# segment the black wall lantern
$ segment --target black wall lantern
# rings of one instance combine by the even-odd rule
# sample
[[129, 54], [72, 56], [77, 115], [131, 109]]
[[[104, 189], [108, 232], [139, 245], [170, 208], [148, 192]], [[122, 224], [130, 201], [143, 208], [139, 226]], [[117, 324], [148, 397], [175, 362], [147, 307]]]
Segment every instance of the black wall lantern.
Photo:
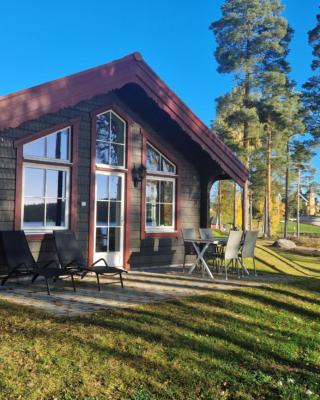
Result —
[[141, 165], [137, 167], [136, 165], [133, 166], [132, 173], [132, 177], [134, 185], [134, 187], [138, 187], [138, 183], [142, 181], [145, 178], [146, 174], [146, 168], [142, 163]]

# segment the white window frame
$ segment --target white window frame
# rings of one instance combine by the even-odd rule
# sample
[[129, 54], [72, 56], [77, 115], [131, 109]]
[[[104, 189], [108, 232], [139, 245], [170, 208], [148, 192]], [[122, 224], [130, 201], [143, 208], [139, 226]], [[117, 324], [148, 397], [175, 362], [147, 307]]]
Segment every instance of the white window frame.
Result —
[[[147, 173], [164, 176], [162, 175], [169, 176], [176, 176], [176, 172], [177, 168], [175, 164], [169, 159], [165, 156], [164, 156], [162, 152], [160, 151], [154, 146], [149, 142], [147, 140], [146, 149], [146, 154], [147, 152], [147, 147], [149, 146], [156, 152], [160, 155], [160, 159], [161, 161], [161, 157], [174, 166], [174, 172], [167, 172], [161, 171], [147, 170]], [[146, 155], [146, 160], [147, 158], [147, 153]]]
[[[147, 189], [146, 187], [145, 194], [145, 222], [144, 220], [145, 228], [145, 232], [148, 233], [170, 233], [175, 232], [176, 210], [176, 179], [175, 177], [163, 176], [147, 175], [146, 178], [146, 185], [147, 187], [147, 182], [148, 180], [152, 181], [161, 181], [172, 182], [173, 184], [173, 190], [172, 213], [172, 224], [171, 226], [167, 226], [163, 225], [154, 227], [147, 226]], [[158, 202], [159, 206], [164, 203]], [[172, 203], [168, 203], [166, 204], [170, 204]]]
[[[26, 143], [22, 145], [22, 149], [23, 157], [25, 160], [31, 160], [40, 161], [45, 163], [49, 162], [58, 163], [69, 165], [71, 165], [72, 164], [71, 159], [71, 147], [72, 143], [71, 139], [72, 131], [70, 126], [61, 129], [59, 129], [39, 138]], [[26, 145], [35, 142], [39, 140], [43, 140], [47, 137], [57, 133], [66, 130], [68, 131], [68, 160], [52, 158], [48, 157], [42, 157], [34, 155], [24, 155], [23, 149], [24, 145]]]
[[[65, 230], [69, 229], [70, 209], [69, 211], [70, 203], [70, 173], [71, 175], [70, 167], [66, 166], [58, 165], [47, 163], [41, 163], [23, 162], [22, 173], [22, 185], [21, 208], [21, 224], [22, 228], [25, 232], [29, 234], [31, 233], [35, 234], [44, 233], [51, 233], [55, 230]], [[32, 228], [30, 227], [24, 227], [24, 220], [25, 186], [25, 168], [36, 168], [40, 169], [64, 171], [66, 172], [66, 192], [65, 196], [66, 200], [65, 209], [65, 226], [57, 227], [52, 226], [48, 227], [45, 226]], [[44, 219], [44, 224], [46, 221], [46, 206], [45, 208]]]
[[[104, 168], [113, 169], [125, 169], [126, 167], [126, 149], [127, 145], [126, 140], [127, 127], [127, 123], [121, 116], [111, 109], [102, 112], [96, 115], [96, 118], [109, 112], [114, 115], [121, 120], [124, 124], [124, 143], [115, 142], [99, 140], [101, 142], [123, 146], [124, 151], [123, 158], [123, 165], [121, 166], [117, 166], [109, 164], [97, 163], [97, 159], [96, 162], [96, 166], [102, 169]], [[97, 147], [97, 127], [95, 127], [96, 132], [95, 147], [96, 145]], [[95, 159], [96, 157], [96, 153], [95, 154]], [[95, 148], [95, 152], [96, 150], [96, 146]]]

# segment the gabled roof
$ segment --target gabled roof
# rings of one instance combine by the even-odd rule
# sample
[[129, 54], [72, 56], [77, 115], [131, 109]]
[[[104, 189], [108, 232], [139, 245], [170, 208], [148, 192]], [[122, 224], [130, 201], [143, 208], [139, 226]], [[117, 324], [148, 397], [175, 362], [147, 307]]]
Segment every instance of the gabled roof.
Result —
[[89, 99], [97, 95], [103, 94], [115, 89], [119, 89], [128, 83], [136, 83], [174, 120], [178, 123], [183, 130], [216, 162], [217, 162], [229, 177], [242, 185], [248, 179], [248, 171], [245, 167], [223, 142], [184, 104], [143, 60], [140, 54], [136, 52], [123, 58], [110, 63], [27, 89], [0, 98], [0, 130], [16, 127], [28, 120], [35, 119], [46, 113], [53, 113], [63, 108], [73, 106], [81, 101]]

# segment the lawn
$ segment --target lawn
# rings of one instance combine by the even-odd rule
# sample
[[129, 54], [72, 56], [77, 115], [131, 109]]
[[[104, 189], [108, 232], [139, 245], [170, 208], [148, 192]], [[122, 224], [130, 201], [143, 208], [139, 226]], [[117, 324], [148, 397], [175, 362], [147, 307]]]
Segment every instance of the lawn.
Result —
[[[311, 225], [311, 224], [300, 223], [300, 232], [303, 233], [313, 233], [320, 234], [320, 226]], [[288, 233], [290, 234], [294, 234], [296, 231], [296, 222], [292, 221], [289, 221], [288, 228]], [[280, 234], [283, 233], [284, 229], [284, 223], [280, 223], [279, 232]]]
[[293, 400], [320, 400], [320, 279], [320, 264], [318, 258], [293, 255], [286, 252], [277, 252], [266, 246], [266, 242], [259, 242], [257, 253], [259, 274], [269, 273], [297, 275], [294, 279], [280, 284], [270, 283], [266, 287], [252, 288], [240, 288], [229, 292], [215, 291], [206, 295], [147, 305], [132, 309], [116, 311], [108, 310], [91, 315], [75, 318], [55, 318], [28, 308], [0, 302], [0, 327], [1, 335], [0, 358], [0, 399], [47, 400], [93, 400], [112, 399], [151, 400], [155, 399], [196, 400], [246, 400], [274, 399]]

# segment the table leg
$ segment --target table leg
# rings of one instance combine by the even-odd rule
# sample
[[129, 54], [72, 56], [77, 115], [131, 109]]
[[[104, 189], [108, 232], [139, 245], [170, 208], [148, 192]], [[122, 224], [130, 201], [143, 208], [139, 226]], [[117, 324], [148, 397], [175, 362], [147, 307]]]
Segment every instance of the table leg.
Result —
[[195, 269], [198, 262], [199, 261], [200, 261], [205, 271], [207, 272], [211, 279], [215, 279], [214, 278], [203, 256], [204, 256], [205, 253], [210, 245], [210, 243], [205, 245], [201, 251], [200, 252], [200, 248], [195, 244], [197, 243], [192, 242], [192, 243], [197, 254], [197, 258], [194, 264], [189, 271], [188, 274], [191, 274], [194, 270]]

